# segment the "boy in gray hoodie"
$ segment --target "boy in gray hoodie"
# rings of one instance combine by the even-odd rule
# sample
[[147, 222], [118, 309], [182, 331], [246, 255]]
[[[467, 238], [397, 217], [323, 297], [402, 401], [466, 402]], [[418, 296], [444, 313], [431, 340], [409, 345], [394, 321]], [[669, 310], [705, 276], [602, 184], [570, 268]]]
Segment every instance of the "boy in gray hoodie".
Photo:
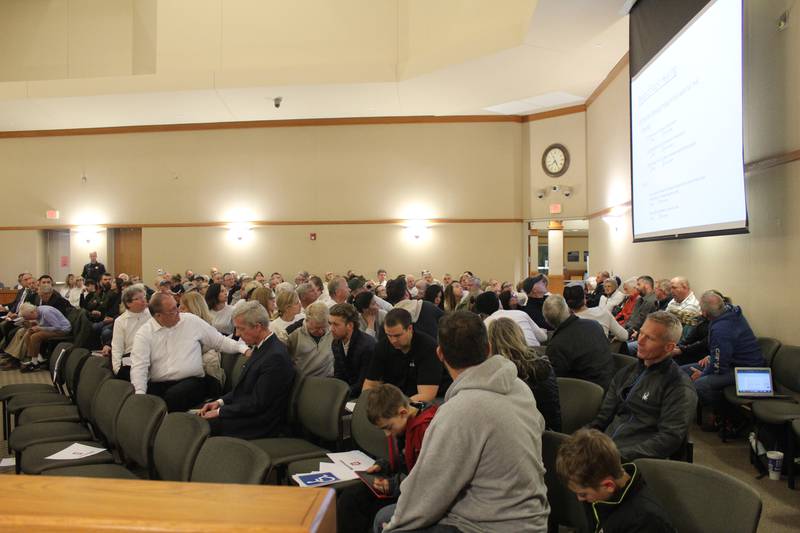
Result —
[[518, 378], [515, 365], [502, 356], [489, 356], [490, 350], [485, 327], [479, 316], [466, 310], [445, 315], [439, 323], [437, 355], [443, 362], [454, 381], [425, 435], [417, 464], [401, 485], [401, 495], [391, 519], [383, 531], [419, 530], [424, 531], [459, 531], [465, 533], [503, 532], [517, 533], [546, 531], [549, 511], [541, 452], [541, 439], [544, 423], [529, 387]]

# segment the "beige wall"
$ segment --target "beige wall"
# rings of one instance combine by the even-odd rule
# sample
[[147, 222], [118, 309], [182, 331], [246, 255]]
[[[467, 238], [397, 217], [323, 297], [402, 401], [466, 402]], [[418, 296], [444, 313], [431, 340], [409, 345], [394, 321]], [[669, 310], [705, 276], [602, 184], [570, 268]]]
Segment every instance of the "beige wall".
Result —
[[[531, 122], [523, 126], [529, 131], [526, 137], [526, 164], [530, 179], [529, 203], [530, 207], [529, 218], [551, 218], [549, 211], [550, 204], [557, 203], [562, 204], [563, 211], [560, 215], [551, 217], [557, 219], [566, 217], [570, 218], [583, 217], [587, 214], [586, 155], [586, 117], [584, 112]], [[565, 174], [557, 179], [547, 175], [542, 168], [541, 161], [545, 149], [553, 143], [563, 144], [569, 151], [571, 160], [569, 168]], [[551, 190], [554, 185], [572, 188], [572, 195], [568, 198]], [[539, 199], [536, 192], [542, 188], [546, 191], [545, 198]]]
[[[611, 269], [623, 278], [646, 273], [655, 277], [688, 276], [697, 294], [712, 287], [723, 291], [740, 304], [757, 334], [774, 336], [786, 343], [800, 344], [800, 334], [792, 314], [795, 304], [791, 288], [800, 259], [800, 219], [796, 207], [800, 194], [800, 162], [747, 175], [747, 187], [750, 234], [649, 243], [632, 243], [629, 211], [625, 213], [617, 231], [600, 217], [590, 220], [590, 250], [592, 270]], [[745, 158], [749, 161], [800, 147], [800, 61], [800, 29], [795, 25], [780, 33], [774, 31], [774, 22], [785, 7], [784, 2], [747, 2], [747, 23], [746, 106]], [[587, 111], [588, 162], [590, 213], [630, 199], [628, 91], [626, 68]], [[709, 198], [708, 205], [713, 208], [715, 199]]]
[[37, 276], [45, 271], [46, 266], [45, 257], [45, 239], [42, 231], [32, 230], [21, 230], [19, 231], [0, 231], [0, 247], [3, 251], [2, 261], [0, 261], [0, 280], [8, 287], [16, 286], [18, 273], [29, 272]]
[[[481, 124], [419, 124], [277, 128], [107, 135], [0, 140], [0, 178], [6, 194], [22, 200], [0, 213], [0, 225], [44, 225], [46, 209], [60, 209], [62, 224], [131, 224], [181, 222], [232, 221], [239, 215], [249, 220], [295, 220], [417, 218], [520, 218], [522, 214], [517, 198], [521, 190], [521, 125], [514, 123], [489, 123]], [[486, 195], [489, 182], [492, 190], [508, 191], [507, 202]]]
[[[46, 209], [60, 210], [60, 224], [99, 227], [109, 224], [140, 224], [250, 220], [343, 220], [431, 218], [494, 219], [522, 218], [522, 126], [517, 123], [480, 123], [472, 124], [423, 124], [274, 128], [0, 140], [0, 179], [8, 196], [19, 199], [0, 212], [0, 226], [44, 225]], [[236, 248], [223, 240], [227, 230], [219, 228], [147, 229], [143, 232], [143, 267], [147, 277], [160, 267], [171, 271], [216, 266], [250, 272], [258, 269], [290, 272], [302, 268], [318, 271], [355, 269], [367, 273], [383, 267], [396, 272], [429, 268], [438, 274], [469, 268], [480, 275], [515, 279], [522, 276], [525, 244], [521, 223], [487, 224], [444, 224], [430, 229], [430, 241], [410, 244], [402, 240], [399, 225], [267, 226], [253, 230], [254, 243]], [[97, 232], [88, 245], [75, 229], [71, 239], [71, 267], [77, 272], [95, 248], [106, 265], [111, 263], [104, 230]], [[310, 243], [308, 232], [317, 231], [320, 240]]]
[[132, 73], [132, 0], [11, 0], [0, 3], [0, 81], [43, 80], [128, 75]]
[[[494, 277], [505, 280], [517, 280], [523, 276], [523, 259], [520, 248], [524, 225], [520, 223], [475, 224], [441, 224], [432, 226], [419, 240], [411, 238], [401, 225], [264, 226], [252, 228], [246, 240], [240, 241], [231, 238], [226, 228], [144, 228], [143, 233], [143, 274], [148, 283], [154, 278], [158, 268], [177, 273], [189, 268], [197, 272], [208, 272], [211, 267], [253, 274], [259, 270], [268, 275], [275, 270], [290, 278], [302, 268], [319, 274], [328, 271], [343, 273], [350, 269], [369, 277], [374, 277], [378, 268], [386, 268], [390, 275], [412, 273], [418, 276], [421, 269], [430, 269], [438, 279], [446, 272], [456, 276], [468, 269], [485, 278]], [[318, 234], [315, 242], [309, 239], [310, 232]]]

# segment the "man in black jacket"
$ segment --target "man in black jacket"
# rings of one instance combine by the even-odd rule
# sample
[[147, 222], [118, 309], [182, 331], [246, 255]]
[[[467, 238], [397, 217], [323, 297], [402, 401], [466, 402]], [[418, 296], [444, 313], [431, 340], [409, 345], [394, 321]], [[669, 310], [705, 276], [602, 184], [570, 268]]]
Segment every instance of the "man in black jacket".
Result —
[[105, 266], [97, 261], [97, 252], [95, 250], [89, 254], [90, 262], [84, 265], [81, 276], [85, 279], [83, 280], [92, 279], [99, 283], [102, 277], [106, 272]]
[[606, 391], [613, 375], [614, 363], [610, 350], [610, 344], [600, 324], [593, 320], [582, 319], [571, 313], [565, 299], [560, 295], [549, 295], [543, 306], [543, 315], [550, 325], [556, 329], [546, 348], [546, 353], [558, 377], [578, 378], [598, 384]]
[[232, 390], [221, 398], [202, 407], [199, 414], [209, 421], [212, 435], [221, 435], [247, 439], [277, 436], [285, 423], [289, 399], [296, 374], [286, 347], [269, 328], [269, 319], [266, 311], [260, 303], [253, 301], [239, 305], [232, 316], [237, 335], [252, 348], [251, 354], [244, 366], [240, 379]]
[[543, 306], [548, 294], [548, 279], [544, 274], [539, 274], [533, 277], [529, 277], [524, 280], [522, 286], [522, 290], [526, 293], [527, 297], [526, 305], [522, 308], [534, 321], [538, 326], [544, 329], [551, 330], [555, 327], [546, 320], [543, 314]]
[[33, 302], [35, 306], [46, 305], [56, 308], [66, 319], [68, 315], [73, 308], [69, 301], [56, 291], [54, 290], [52, 277], [46, 274], [39, 277], [39, 284], [38, 293]]
[[673, 455], [680, 447], [687, 435], [690, 423], [696, 413], [697, 395], [689, 378], [670, 357], [682, 332], [681, 322], [673, 315], [662, 310], [649, 315], [640, 329], [638, 357], [640, 362], [622, 369], [614, 376], [597, 415], [590, 427], [603, 431], [614, 440], [624, 460], [629, 461], [644, 457], [667, 459]]
[[373, 356], [376, 342], [373, 337], [361, 332], [359, 328], [359, 314], [352, 304], [336, 304], [330, 310], [329, 320], [330, 330], [334, 339], [332, 345], [334, 360], [334, 377], [350, 384], [350, 397], [359, 397]]

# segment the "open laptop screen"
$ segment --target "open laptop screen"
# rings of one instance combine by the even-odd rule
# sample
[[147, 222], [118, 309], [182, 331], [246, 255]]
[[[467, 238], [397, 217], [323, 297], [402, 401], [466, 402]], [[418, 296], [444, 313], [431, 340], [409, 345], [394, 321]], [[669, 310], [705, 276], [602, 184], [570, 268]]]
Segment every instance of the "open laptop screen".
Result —
[[769, 396], [773, 395], [772, 380], [770, 368], [735, 368], [737, 395], [742, 396]]

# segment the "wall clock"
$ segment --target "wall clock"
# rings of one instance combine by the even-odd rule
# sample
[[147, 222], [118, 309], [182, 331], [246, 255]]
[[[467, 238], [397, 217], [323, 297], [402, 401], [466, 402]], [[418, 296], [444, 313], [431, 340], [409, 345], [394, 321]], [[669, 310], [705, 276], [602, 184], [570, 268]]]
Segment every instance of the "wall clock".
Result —
[[562, 176], [569, 169], [570, 157], [567, 148], [561, 144], [555, 143], [547, 147], [544, 152], [542, 158], [542, 168], [547, 175], [554, 178]]

